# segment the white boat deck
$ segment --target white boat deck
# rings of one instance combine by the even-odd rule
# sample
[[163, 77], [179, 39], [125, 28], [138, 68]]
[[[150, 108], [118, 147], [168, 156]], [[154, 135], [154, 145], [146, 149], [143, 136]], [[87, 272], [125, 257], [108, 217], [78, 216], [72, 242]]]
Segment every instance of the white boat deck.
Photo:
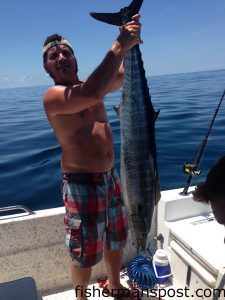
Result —
[[60, 293], [55, 294], [43, 297], [42, 299], [45, 300], [70, 300], [75, 299], [75, 295], [74, 290], [70, 290], [68, 291], [67, 291]]
[[[181, 189], [162, 192], [162, 196], [157, 209], [157, 226], [153, 226], [150, 238], [151, 242], [158, 233], [164, 237], [163, 248], [168, 251], [173, 274], [173, 283], [175, 287], [183, 289], [187, 284], [187, 279], [190, 291], [192, 295], [196, 289], [225, 288], [225, 262], [223, 253], [225, 249], [223, 244], [224, 228], [209, 217], [212, 212], [210, 206], [194, 202], [190, 193], [186, 196], [181, 195]], [[1, 242], [0, 255], [0, 284], [26, 277], [32, 277], [35, 281], [42, 300], [76, 300], [76, 295], [72, 287], [69, 269], [69, 256], [64, 246], [64, 229], [62, 225], [65, 212], [64, 207], [37, 211], [33, 215], [23, 214], [8, 216], [0, 218], [0, 238]], [[107, 273], [103, 260], [93, 268], [91, 282], [94, 283], [99, 278], [106, 277]], [[126, 266], [128, 261], [136, 256], [136, 250], [129, 236], [124, 253], [123, 266]], [[96, 289], [97, 296], [92, 294], [88, 299], [114, 299], [104, 294], [96, 283], [88, 286], [90, 292]], [[155, 300], [160, 298], [147, 294], [142, 297], [143, 300]], [[125, 287], [128, 283], [127, 278], [123, 277], [122, 282]], [[159, 241], [157, 247], [163, 246]], [[192, 300], [199, 300], [196, 296]], [[206, 299], [213, 300], [213, 296]], [[160, 299], [167, 300], [166, 296]], [[169, 288], [174, 289], [170, 284]], [[0, 295], [0, 300], [4, 300]], [[155, 225], [156, 218], [153, 223]]]
[[[55, 294], [43, 297], [41, 298], [44, 300], [76, 300], [75, 293], [74, 289], [67, 291]], [[91, 294], [93, 295], [87, 298], [91, 300], [100, 299], [98, 300], [106, 299], [106, 297], [103, 297], [102, 294], [102, 289], [99, 288], [97, 284], [93, 284], [88, 286], [88, 289], [90, 289], [90, 291], [93, 291], [95, 286], [96, 291], [97, 290], [95, 295]], [[115, 298], [107, 296], [107, 299], [112, 300]], [[100, 297], [98, 296], [100, 295]], [[99, 295], [98, 294], [99, 292]]]
[[[74, 300], [76, 299], [74, 290], [69, 290], [64, 292], [63, 292], [52, 295], [46, 296], [41, 299], [45, 300]], [[91, 294], [93, 295], [87, 298], [90, 300], [94, 300], [98, 299], [99, 300], [103, 300], [107, 299], [110, 300], [114, 300], [114, 298], [109, 296], [106, 294], [102, 294], [102, 289], [98, 287], [98, 284], [93, 284], [88, 286], [88, 287], [90, 290], [91, 291], [96, 290], [95, 294]], [[144, 300], [154, 300], [159, 299], [159, 298], [149, 294], [143, 293], [140, 292], [139, 295], [140, 297], [138, 299], [137, 295], [138, 293], [134, 291], [133, 294], [134, 295], [130, 298], [133, 300], [143, 299]], [[127, 287], [128, 287], [125, 280], [122, 280], [123, 285]], [[166, 298], [163, 299], [166, 300]]]

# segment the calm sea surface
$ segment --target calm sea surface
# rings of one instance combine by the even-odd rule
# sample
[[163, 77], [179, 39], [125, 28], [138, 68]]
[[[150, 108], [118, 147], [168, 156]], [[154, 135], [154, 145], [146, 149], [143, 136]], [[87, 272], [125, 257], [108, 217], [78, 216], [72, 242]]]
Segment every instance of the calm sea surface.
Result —
[[[49, 125], [44, 112], [42, 104], [43, 95], [47, 87], [26, 87], [28, 88], [0, 89], [0, 206], [23, 204], [34, 210], [62, 206], [60, 191], [60, 148]], [[225, 70], [200, 72], [172, 75], [149, 77], [149, 85], [155, 110], [161, 109], [156, 124], [156, 132], [159, 170], [162, 190], [185, 187], [187, 175], [183, 173], [182, 166], [185, 162], [193, 162], [200, 144], [206, 133], [225, 86]], [[209, 169], [225, 152], [225, 99], [215, 121], [201, 164], [202, 175], [193, 179], [194, 185], [204, 179]], [[119, 104], [120, 91], [107, 96], [105, 102], [114, 137], [116, 157], [115, 167], [119, 168], [120, 128], [119, 120], [113, 109], [113, 105]]]

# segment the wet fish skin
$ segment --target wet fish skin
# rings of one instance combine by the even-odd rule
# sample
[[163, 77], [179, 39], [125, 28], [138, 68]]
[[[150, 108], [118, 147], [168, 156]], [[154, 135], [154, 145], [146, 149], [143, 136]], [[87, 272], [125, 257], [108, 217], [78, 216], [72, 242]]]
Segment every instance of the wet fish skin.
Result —
[[157, 165], [157, 161], [155, 137], [155, 123], [158, 113], [155, 112], [152, 105], [140, 51], [139, 46], [136, 46], [127, 52], [124, 60], [125, 68], [122, 99], [120, 107], [121, 143], [121, 179], [123, 195], [125, 204], [128, 214], [128, 220], [131, 233], [137, 247], [145, 251], [147, 238], [150, 231], [154, 208], [160, 197], [159, 178]]
[[[119, 110], [121, 133], [121, 182], [124, 201], [127, 212], [129, 227], [131, 231], [132, 238], [138, 250], [146, 250], [147, 237], [150, 231], [155, 204], [160, 200], [160, 189], [157, 162], [155, 135], [155, 121], [159, 112], [155, 112], [152, 104], [139, 45], [136, 45], [125, 54], [124, 61], [125, 72], [124, 75], [122, 96]], [[92, 16], [104, 22], [120, 25], [130, 21], [131, 16], [138, 12], [143, 1], [133, 0], [129, 7], [122, 9], [119, 13], [111, 14], [99, 14], [92, 13]], [[115, 21], [113, 21], [113, 15], [115, 15]]]

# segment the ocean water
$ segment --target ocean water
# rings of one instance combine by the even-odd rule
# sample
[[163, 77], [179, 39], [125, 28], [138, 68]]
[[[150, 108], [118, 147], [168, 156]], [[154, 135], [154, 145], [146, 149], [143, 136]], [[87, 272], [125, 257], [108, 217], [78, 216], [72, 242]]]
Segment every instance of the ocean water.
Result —
[[[25, 205], [34, 210], [63, 206], [60, 191], [60, 148], [48, 123], [43, 108], [42, 99], [47, 87], [33, 87], [6, 89], [0, 90], [0, 207], [21, 204]], [[225, 70], [189, 73], [172, 75], [154, 76], [148, 78], [152, 100], [155, 110], [160, 110], [160, 114], [156, 122], [156, 133], [159, 173], [162, 190], [185, 187], [188, 175], [183, 172], [182, 167], [185, 162], [193, 163], [196, 153], [200, 146], [201, 142], [206, 134], [213, 116], [225, 87]], [[192, 183], [194, 185], [204, 180], [209, 169], [221, 156], [225, 155], [225, 98], [211, 132], [200, 166], [202, 172], [201, 176], [194, 177]], [[120, 91], [107, 95], [105, 103], [113, 133], [116, 157], [115, 165], [119, 169], [120, 129], [119, 120], [113, 109], [113, 105], [118, 105], [120, 100]]]

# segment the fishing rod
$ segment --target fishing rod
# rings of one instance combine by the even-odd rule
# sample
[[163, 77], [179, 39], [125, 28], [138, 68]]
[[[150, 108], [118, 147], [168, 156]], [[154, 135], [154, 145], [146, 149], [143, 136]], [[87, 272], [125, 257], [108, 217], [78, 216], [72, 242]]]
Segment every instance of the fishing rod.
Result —
[[225, 89], [220, 100], [211, 122], [208, 130], [204, 138], [203, 139], [199, 149], [197, 153], [193, 164], [186, 163], [183, 165], [183, 169], [185, 173], [189, 174], [189, 177], [188, 177], [186, 186], [182, 192], [181, 193], [181, 194], [186, 195], [190, 186], [192, 179], [194, 175], [199, 175], [201, 174], [201, 170], [198, 170], [199, 165], [205, 149], [208, 139], [209, 136], [213, 125], [222, 102], [225, 95]]

